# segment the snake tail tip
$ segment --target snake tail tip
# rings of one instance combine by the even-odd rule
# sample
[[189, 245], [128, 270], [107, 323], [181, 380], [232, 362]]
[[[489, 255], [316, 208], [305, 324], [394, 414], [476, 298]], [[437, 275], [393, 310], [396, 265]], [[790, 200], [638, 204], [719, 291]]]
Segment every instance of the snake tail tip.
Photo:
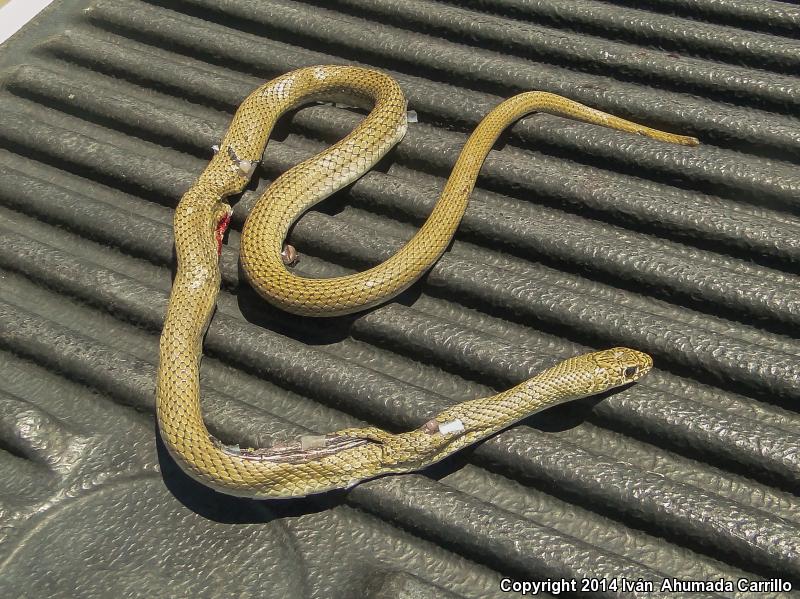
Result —
[[690, 147], [696, 147], [701, 145], [699, 138], [692, 136], [678, 136], [674, 143]]

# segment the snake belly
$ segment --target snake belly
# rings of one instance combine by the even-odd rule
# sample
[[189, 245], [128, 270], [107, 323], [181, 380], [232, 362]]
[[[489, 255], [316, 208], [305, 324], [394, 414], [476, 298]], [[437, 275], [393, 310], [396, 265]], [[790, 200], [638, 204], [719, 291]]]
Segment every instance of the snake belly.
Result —
[[542, 409], [636, 381], [650, 370], [653, 361], [647, 354], [628, 348], [614, 348], [570, 358], [508, 390], [492, 396], [458, 403], [412, 431], [395, 434], [373, 427], [346, 429], [323, 435], [312, 435], [263, 449], [245, 449], [224, 444], [209, 433], [203, 421], [200, 400], [199, 369], [203, 337], [213, 312], [220, 286], [219, 253], [232, 210], [223, 200], [242, 191], [261, 157], [275, 122], [283, 113], [315, 100], [333, 100], [373, 106], [370, 112], [345, 138], [279, 176], [256, 203], [243, 228], [240, 263], [250, 283], [267, 301], [287, 311], [306, 316], [330, 316], [351, 313], [386, 301], [416, 281], [444, 253], [460, 222], [483, 161], [503, 129], [530, 112], [546, 112], [683, 145], [697, 145], [697, 139], [648, 128], [546, 92], [527, 92], [510, 98], [492, 110], [471, 134], [430, 216], [406, 245], [384, 262], [361, 273], [326, 279], [306, 279], [287, 269], [282, 253], [289, 228], [308, 208], [362, 176], [402, 138], [406, 129], [406, 100], [398, 84], [390, 76], [368, 69], [344, 66], [315, 66], [292, 71], [257, 88], [241, 104], [213, 159], [179, 202], [173, 218], [177, 266], [162, 333], [156, 395], [157, 420], [163, 441], [174, 459], [190, 476], [221, 492], [253, 498], [298, 497], [352, 485], [375, 476], [419, 470], [466, 446], [487, 437]]

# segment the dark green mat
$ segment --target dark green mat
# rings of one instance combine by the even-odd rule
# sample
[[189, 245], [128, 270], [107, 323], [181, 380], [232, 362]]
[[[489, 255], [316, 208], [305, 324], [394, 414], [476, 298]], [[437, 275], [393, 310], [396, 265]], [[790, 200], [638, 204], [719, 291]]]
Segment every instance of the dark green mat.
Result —
[[[637, 596], [622, 580], [736, 581], [776, 578], [800, 586], [800, 275], [800, 53], [798, 5], [775, 2], [651, 0], [646, 3], [490, 0], [457, 3], [392, 0], [313, 2], [235, 0], [57, 1], [0, 49], [0, 597], [503, 597], [502, 580], [578, 582], [564, 595]], [[310, 430], [325, 431], [367, 422], [396, 431], [416, 426], [446, 405], [510, 386], [558, 360], [587, 349], [626, 344], [653, 354], [657, 369], [632, 389], [550, 410], [423, 474], [375, 480], [351, 490], [299, 501], [251, 502], [215, 494], [185, 478], [155, 442], [153, 399], [157, 343], [173, 267], [171, 212], [182, 193], [204, 166], [240, 100], [261, 81], [302, 65], [357, 62], [386, 70], [399, 80], [420, 120], [379, 168], [304, 217], [291, 234], [305, 274], [322, 277], [365, 267], [395, 250], [427, 215], [467, 133], [498, 100], [528, 88], [552, 91], [652, 126], [700, 137], [704, 145], [690, 150], [540, 114], [520, 122], [489, 157], [454, 246], [423, 281], [386, 306], [355, 317], [313, 321], [279, 313], [240, 284], [237, 266], [238, 231], [255, 197], [278, 173], [345, 134], [360, 116], [325, 104], [304, 109], [281, 124], [250, 189], [235, 206], [234, 225], [222, 254], [223, 290], [205, 345], [203, 404], [208, 425], [225, 440], [260, 446]], [[705, 596], [779, 597], [776, 585], [760, 594], [709, 588]]]

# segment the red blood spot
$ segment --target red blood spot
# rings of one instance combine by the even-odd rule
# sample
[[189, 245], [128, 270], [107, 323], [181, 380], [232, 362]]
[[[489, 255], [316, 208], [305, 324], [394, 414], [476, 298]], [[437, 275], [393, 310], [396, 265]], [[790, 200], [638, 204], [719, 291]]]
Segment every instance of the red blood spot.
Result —
[[223, 242], [223, 238], [226, 231], [230, 223], [231, 217], [231, 213], [226, 213], [219, 221], [216, 227], [215, 232], [215, 237], [217, 242], [218, 250], [218, 255], [221, 255], [221, 251]]

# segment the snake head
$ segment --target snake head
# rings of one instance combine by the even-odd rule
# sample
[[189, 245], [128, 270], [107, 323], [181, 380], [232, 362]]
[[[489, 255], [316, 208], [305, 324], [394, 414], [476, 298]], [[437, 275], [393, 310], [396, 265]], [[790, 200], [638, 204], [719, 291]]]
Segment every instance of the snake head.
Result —
[[597, 352], [591, 354], [597, 370], [597, 374], [602, 374], [602, 378], [606, 380], [608, 386], [612, 387], [626, 384], [637, 381], [650, 371], [653, 365], [652, 359], [648, 354], [632, 349], [624, 347], [617, 347]]

